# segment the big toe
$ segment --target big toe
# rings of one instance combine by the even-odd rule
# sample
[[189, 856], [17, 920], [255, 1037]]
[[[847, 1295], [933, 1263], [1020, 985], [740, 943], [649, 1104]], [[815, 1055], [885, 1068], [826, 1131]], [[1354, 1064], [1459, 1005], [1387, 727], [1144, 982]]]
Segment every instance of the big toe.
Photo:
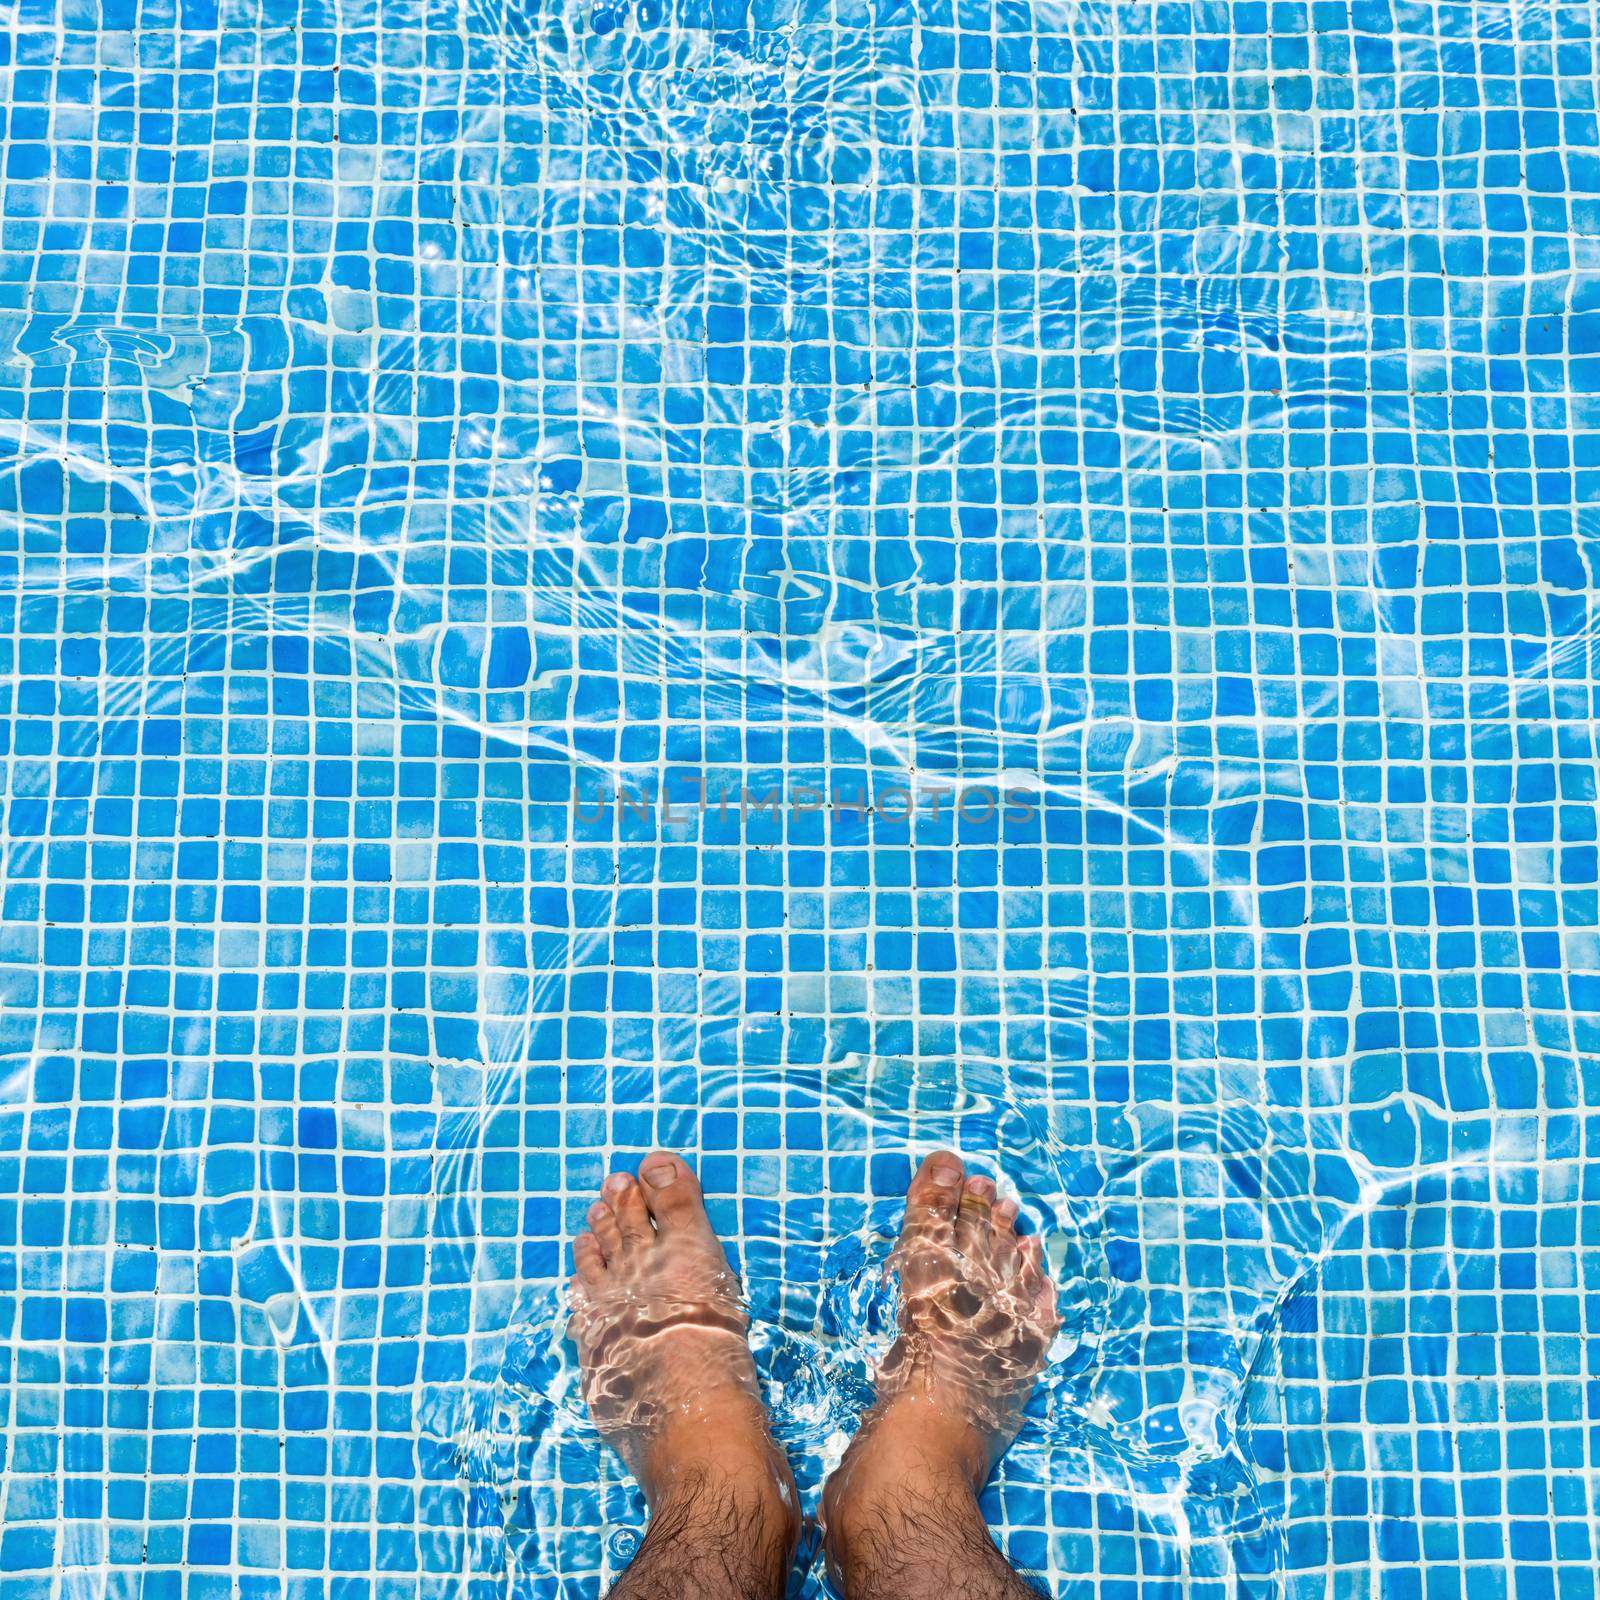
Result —
[[950, 1237], [962, 1193], [964, 1170], [960, 1157], [949, 1151], [938, 1150], [925, 1157], [908, 1188], [905, 1235], [922, 1240]]
[[662, 1235], [678, 1232], [700, 1233], [710, 1239], [712, 1232], [698, 1181], [694, 1173], [680, 1157], [665, 1151], [655, 1151], [646, 1157], [639, 1167], [640, 1191]]

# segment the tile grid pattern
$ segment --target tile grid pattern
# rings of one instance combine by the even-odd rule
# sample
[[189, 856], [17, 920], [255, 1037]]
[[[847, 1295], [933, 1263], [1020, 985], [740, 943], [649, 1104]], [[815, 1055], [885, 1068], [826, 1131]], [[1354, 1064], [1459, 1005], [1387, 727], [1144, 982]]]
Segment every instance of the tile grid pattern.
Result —
[[[1084, 1312], [1044, 1424], [991, 1497], [1004, 1540], [1066, 1593], [1592, 1596], [1600, 1480], [1595, 1452], [1597, 979], [1593, 610], [1597, 13], [1585, 5], [712, 6], [559, 12], [506, 4], [18, 4], [9, 20], [0, 269], [6, 846], [0, 896], [0, 1305], [5, 1413], [0, 1595], [576, 1593], [624, 1555], [639, 1506], [589, 1439], [525, 1382], [569, 1234], [609, 1159], [667, 1141], [695, 1151], [768, 1326], [805, 1337], [830, 1316], [827, 1249], [892, 1215], [909, 1148], [948, 1138], [998, 1162], [1055, 1230]], [[573, 787], [882, 790], [914, 773], [924, 810], [912, 825], [850, 812], [581, 822]], [[926, 815], [935, 789], [1020, 783], [1041, 797], [1023, 820]]]

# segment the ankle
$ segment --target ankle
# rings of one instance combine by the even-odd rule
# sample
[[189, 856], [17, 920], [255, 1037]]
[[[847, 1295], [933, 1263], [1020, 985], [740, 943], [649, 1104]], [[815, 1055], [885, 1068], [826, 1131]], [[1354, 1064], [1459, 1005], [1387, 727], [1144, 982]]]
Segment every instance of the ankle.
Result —
[[782, 1540], [791, 1552], [802, 1528], [797, 1491], [786, 1459], [773, 1443], [734, 1444], [699, 1440], [662, 1450], [644, 1478], [653, 1520], [692, 1513], [696, 1520], [715, 1522], [725, 1520], [746, 1529], [756, 1527], [770, 1537]]
[[869, 1414], [841, 1462], [824, 1486], [821, 1509], [824, 1538], [831, 1561], [842, 1562], [847, 1551], [871, 1542], [899, 1520], [901, 1509], [908, 1504], [939, 1508], [942, 1515], [978, 1517], [977, 1494], [989, 1472], [988, 1456], [977, 1433], [936, 1410], [926, 1410], [899, 1399], [880, 1411]]
[[875, 1406], [864, 1419], [855, 1444], [884, 1462], [870, 1475], [891, 1481], [907, 1473], [935, 1483], [956, 1475], [976, 1494], [986, 1481], [994, 1463], [990, 1438], [964, 1418], [919, 1388], [908, 1388]]
[[739, 1596], [746, 1600], [777, 1600], [784, 1594], [801, 1527], [797, 1499], [785, 1463], [776, 1468], [771, 1460], [738, 1461], [737, 1451], [686, 1457], [672, 1462], [659, 1482], [647, 1487], [651, 1509], [643, 1543], [611, 1593], [612, 1600], [680, 1600], [700, 1596]]
[[[822, 1544], [829, 1571], [845, 1594], [909, 1593], [936, 1596], [945, 1590], [949, 1576], [961, 1564], [955, 1556], [993, 1548], [976, 1496], [966, 1475], [952, 1465], [948, 1468], [929, 1466], [894, 1479], [877, 1475], [825, 1485], [821, 1521]], [[876, 1575], [873, 1584], [863, 1582], [866, 1574]]]

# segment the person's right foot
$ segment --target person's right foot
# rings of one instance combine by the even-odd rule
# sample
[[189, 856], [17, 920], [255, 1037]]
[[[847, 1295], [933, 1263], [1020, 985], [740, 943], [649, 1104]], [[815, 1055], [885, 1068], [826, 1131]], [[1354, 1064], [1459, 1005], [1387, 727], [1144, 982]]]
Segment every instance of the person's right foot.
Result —
[[791, 1473], [771, 1437], [746, 1332], [747, 1319], [738, 1283], [710, 1223], [696, 1176], [680, 1157], [658, 1150], [643, 1161], [638, 1180], [623, 1172], [610, 1176], [587, 1216], [589, 1228], [574, 1241], [571, 1332], [580, 1353], [585, 1398], [594, 1423], [638, 1479], [654, 1509], [686, 1478], [724, 1484], [740, 1498], [755, 1497], [792, 1538], [800, 1517]]
[[891, 1259], [901, 1282], [900, 1334], [879, 1370], [877, 1400], [824, 1492], [824, 1520], [833, 1526], [855, 1509], [869, 1509], [880, 1494], [925, 1477], [959, 1476], [975, 1493], [1014, 1437], [1059, 1323], [1052, 1284], [1045, 1270], [1039, 1240], [1015, 1233], [1016, 1204], [998, 1199], [991, 1180], [966, 1175], [959, 1156], [940, 1150], [924, 1160], [910, 1185], [903, 1231]]
[[687, 1597], [780, 1597], [801, 1525], [791, 1469], [771, 1437], [746, 1331], [748, 1322], [738, 1283], [710, 1223], [696, 1177], [680, 1157], [658, 1150], [641, 1162], [639, 1178], [613, 1173], [587, 1214], [589, 1228], [575, 1239], [571, 1331], [581, 1357], [584, 1393], [593, 1422], [638, 1478], [652, 1509], [645, 1540], [612, 1593], [616, 1600], [681, 1600]]

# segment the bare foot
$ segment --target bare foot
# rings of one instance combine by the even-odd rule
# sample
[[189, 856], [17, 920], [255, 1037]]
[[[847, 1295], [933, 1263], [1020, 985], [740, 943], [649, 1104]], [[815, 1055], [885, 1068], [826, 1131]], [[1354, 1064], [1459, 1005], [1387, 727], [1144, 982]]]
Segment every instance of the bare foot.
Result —
[[658, 1150], [645, 1158], [638, 1177], [613, 1173], [587, 1215], [589, 1230], [575, 1239], [570, 1333], [579, 1347], [586, 1403], [597, 1427], [635, 1475], [656, 1513], [678, 1493], [737, 1495], [747, 1513], [772, 1521], [798, 1529], [798, 1507], [789, 1466], [771, 1438], [750, 1348], [740, 1286], [709, 1223], [697, 1178], [679, 1157]]
[[1014, 1437], [1060, 1321], [1038, 1239], [1015, 1233], [1016, 1204], [999, 1200], [990, 1180], [966, 1176], [959, 1156], [940, 1150], [925, 1159], [910, 1185], [904, 1229], [891, 1259], [901, 1281], [900, 1333], [878, 1374], [878, 1398], [824, 1492], [824, 1516], [832, 1533], [858, 1511], [877, 1518], [879, 1501], [919, 1484], [932, 1491], [959, 1482], [964, 1494], [975, 1494]]

